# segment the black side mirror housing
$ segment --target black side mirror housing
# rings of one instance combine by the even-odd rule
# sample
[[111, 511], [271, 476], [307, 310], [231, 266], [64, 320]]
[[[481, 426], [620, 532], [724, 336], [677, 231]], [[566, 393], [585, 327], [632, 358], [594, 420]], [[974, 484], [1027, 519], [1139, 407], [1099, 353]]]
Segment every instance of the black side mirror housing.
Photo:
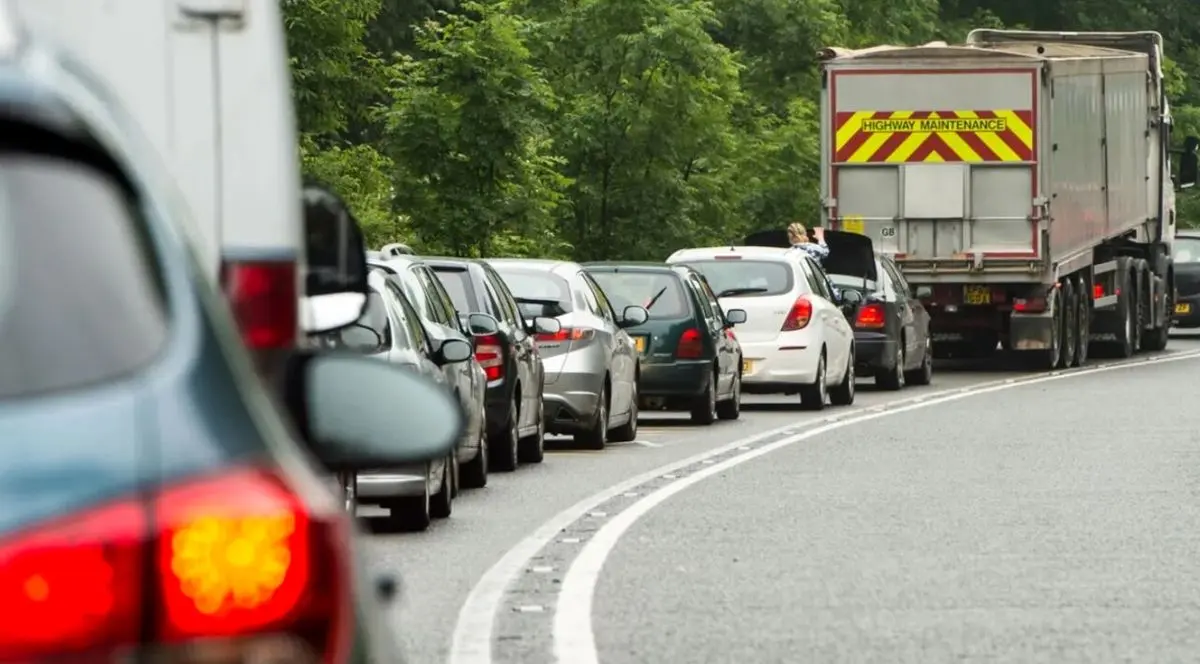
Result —
[[358, 319], [366, 304], [368, 288], [368, 272], [364, 239], [360, 227], [344, 202], [328, 188], [315, 184], [307, 184], [303, 191], [303, 205], [306, 253], [308, 270], [304, 277], [304, 295], [301, 308], [301, 321], [305, 331], [310, 334], [335, 330], [350, 324]]
[[643, 307], [635, 305], [625, 306], [618, 324], [621, 328], [634, 327], [646, 323], [649, 319], [648, 311]]
[[446, 456], [458, 441], [466, 424], [461, 404], [443, 387], [421, 375], [378, 360], [351, 353], [297, 351], [288, 359], [285, 401], [308, 448], [325, 467], [334, 472], [388, 467], [425, 462]]
[[493, 316], [483, 313], [471, 313], [467, 318], [467, 327], [474, 336], [496, 334], [499, 330], [499, 326], [498, 322]]
[[450, 338], [443, 340], [436, 350], [433, 358], [434, 362], [440, 366], [448, 364], [463, 362], [474, 356], [474, 349], [471, 344], [464, 340], [459, 338]]

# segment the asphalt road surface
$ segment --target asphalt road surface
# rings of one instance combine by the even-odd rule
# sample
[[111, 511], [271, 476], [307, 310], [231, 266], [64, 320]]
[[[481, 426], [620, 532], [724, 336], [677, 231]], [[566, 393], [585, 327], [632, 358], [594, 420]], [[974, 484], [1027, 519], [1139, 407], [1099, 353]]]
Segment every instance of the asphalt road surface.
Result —
[[419, 534], [370, 537], [366, 545], [373, 563], [401, 577], [401, 597], [389, 615], [412, 662], [561, 664], [691, 662], [1191, 661], [1200, 648], [1200, 511], [1194, 504], [1200, 476], [1200, 409], [1189, 402], [1200, 378], [1200, 336], [1179, 335], [1165, 353], [1136, 355], [1130, 366], [1108, 369], [1105, 361], [1052, 377], [1004, 369], [1004, 358], [986, 363], [939, 365], [933, 386], [882, 393], [863, 380], [855, 406], [812, 413], [797, 411], [792, 398], [747, 398], [741, 421], [694, 428], [683, 415], [643, 413], [638, 441], [597, 452], [557, 449], [542, 464], [492, 476], [488, 488], [459, 495], [452, 517]]

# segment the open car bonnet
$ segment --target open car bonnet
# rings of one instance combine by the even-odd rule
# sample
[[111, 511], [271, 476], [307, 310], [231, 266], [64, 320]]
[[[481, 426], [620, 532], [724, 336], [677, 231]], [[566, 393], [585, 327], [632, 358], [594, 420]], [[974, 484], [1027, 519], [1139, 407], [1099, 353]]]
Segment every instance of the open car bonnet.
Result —
[[[840, 231], [826, 230], [824, 234], [826, 243], [829, 249], [829, 256], [821, 262], [827, 273], [854, 277], [874, 282], [878, 281], [875, 255], [872, 241], [865, 235]], [[785, 229], [759, 231], [746, 236], [743, 241], [745, 246], [763, 246], [787, 248], [791, 246]]]

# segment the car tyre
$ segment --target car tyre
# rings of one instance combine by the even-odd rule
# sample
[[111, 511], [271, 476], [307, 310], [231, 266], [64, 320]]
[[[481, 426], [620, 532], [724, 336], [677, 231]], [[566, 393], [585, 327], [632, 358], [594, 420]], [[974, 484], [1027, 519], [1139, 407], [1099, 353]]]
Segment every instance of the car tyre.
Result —
[[718, 418], [716, 392], [717, 374], [713, 371], [703, 393], [697, 397], [691, 410], [691, 419], [694, 424], [707, 426], [713, 424]]
[[460, 482], [463, 488], [476, 489], [486, 487], [488, 480], [489, 463], [488, 454], [488, 438], [486, 434], [486, 427], [481, 427], [481, 432], [478, 452], [475, 457], [460, 468]]
[[544, 460], [545, 452], [545, 435], [544, 403], [539, 398], [537, 420], [537, 429], [536, 433], [519, 440], [519, 448], [518, 453], [519, 461], [534, 464], [540, 463]]
[[606, 447], [608, 432], [609, 407], [608, 388], [606, 384], [602, 389], [599, 396], [598, 405], [594, 421], [588, 430], [574, 434], [574, 441], [588, 449], [602, 450]]
[[455, 458], [453, 453], [446, 460], [441, 484], [437, 493], [433, 495], [429, 502], [429, 512], [432, 517], [440, 519], [451, 517], [454, 492], [454, 472]]
[[906, 360], [903, 337], [897, 341], [895, 355], [893, 361], [893, 366], [884, 373], [881, 373], [876, 376], [876, 385], [885, 390], [894, 391], [900, 390], [905, 386], [906, 380], [906, 375], [904, 369]]
[[630, 409], [630, 416], [628, 422], [614, 429], [609, 436], [609, 440], [613, 442], [631, 442], [637, 439], [638, 426], [639, 408], [638, 403], [639, 399], [637, 386], [635, 381], [633, 388]]
[[932, 341], [927, 335], [923, 351], [921, 364], [919, 368], [905, 374], [906, 383], [911, 385], [924, 386], [931, 384], [933, 375], [933, 360]]
[[519, 462], [519, 452], [518, 411], [516, 401], [510, 402], [505, 424], [502, 431], [493, 440], [489, 439], [489, 443], [491, 455], [489, 461], [495, 469], [504, 472], [511, 472], [517, 469]]
[[741, 371], [738, 371], [733, 378], [732, 393], [729, 399], [718, 402], [716, 407], [717, 415], [722, 420], [732, 421], [740, 418]]
[[830, 390], [830, 399], [833, 405], [848, 406], [854, 403], [856, 395], [856, 383], [854, 349], [852, 347], [842, 381]]
[[427, 465], [426, 480], [423, 484], [423, 494], [419, 496], [404, 497], [390, 500], [381, 505], [389, 510], [389, 515], [383, 518], [386, 531], [419, 532], [427, 530], [432, 521], [431, 506], [431, 498], [428, 487], [428, 476], [429, 470]]
[[828, 393], [827, 378], [826, 353], [822, 350], [818, 363], [816, 380], [812, 384], [801, 386], [800, 391], [802, 410], [819, 411], [826, 407], [826, 398]]

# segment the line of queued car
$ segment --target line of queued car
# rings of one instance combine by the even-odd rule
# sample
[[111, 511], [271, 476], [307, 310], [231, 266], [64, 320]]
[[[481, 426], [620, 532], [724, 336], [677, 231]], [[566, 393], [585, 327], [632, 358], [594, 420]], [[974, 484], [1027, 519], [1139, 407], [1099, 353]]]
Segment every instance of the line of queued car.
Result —
[[827, 231], [830, 256], [821, 263], [788, 243], [785, 234], [769, 231], [748, 236], [740, 245], [679, 250], [662, 263], [620, 261], [585, 263], [546, 259], [425, 257], [400, 243], [368, 254], [370, 294], [362, 317], [353, 325], [318, 336], [322, 346], [369, 355], [423, 374], [452, 393], [468, 420], [454, 451], [441, 459], [407, 467], [359, 472], [347, 488], [348, 506], [377, 505], [388, 511], [375, 521], [382, 530], [425, 530], [433, 519], [449, 517], [458, 491], [485, 487], [490, 473], [544, 461], [547, 434], [571, 436], [577, 446], [600, 451], [609, 443], [636, 440], [640, 411], [685, 411], [697, 426], [740, 418], [742, 394], [800, 395], [798, 406], [809, 411], [854, 403], [858, 377], [873, 377], [879, 388], [895, 390], [932, 381], [932, 352], [928, 314], [888, 255], [878, 254], [865, 236]]

